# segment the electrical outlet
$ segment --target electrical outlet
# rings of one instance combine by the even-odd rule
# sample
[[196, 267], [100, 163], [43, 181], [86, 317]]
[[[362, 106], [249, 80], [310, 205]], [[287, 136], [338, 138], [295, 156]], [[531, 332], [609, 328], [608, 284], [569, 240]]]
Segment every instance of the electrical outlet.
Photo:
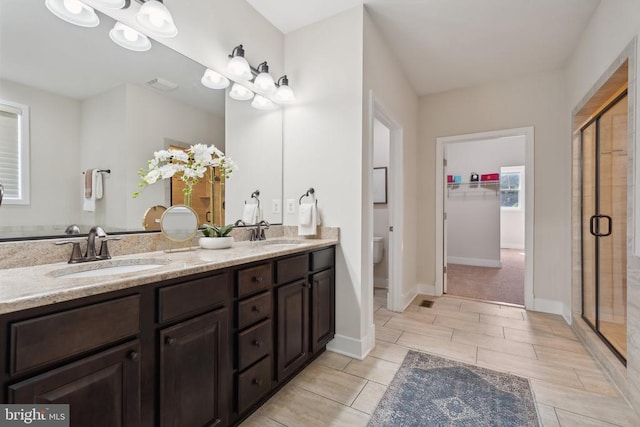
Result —
[[273, 214], [277, 214], [281, 212], [281, 203], [280, 199], [272, 199], [272, 212]]
[[291, 214], [295, 213], [295, 199], [287, 199], [287, 213]]

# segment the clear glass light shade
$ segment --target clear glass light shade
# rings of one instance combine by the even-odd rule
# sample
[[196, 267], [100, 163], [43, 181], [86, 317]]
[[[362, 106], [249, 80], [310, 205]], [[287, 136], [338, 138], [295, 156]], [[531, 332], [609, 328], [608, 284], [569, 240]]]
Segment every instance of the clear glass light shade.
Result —
[[226, 77], [212, 70], [207, 69], [204, 74], [200, 82], [205, 86], [212, 89], [223, 89], [229, 86], [230, 82]]
[[98, 4], [107, 8], [112, 8], [119, 9], [124, 7], [126, 2], [126, 0], [93, 0], [93, 2]]
[[295, 97], [293, 92], [291, 88], [287, 85], [282, 84], [278, 88], [275, 95], [276, 100], [283, 103], [289, 103], [294, 101]]
[[275, 92], [276, 88], [274, 80], [269, 73], [262, 72], [256, 76], [254, 83], [255, 87], [261, 91], [268, 93]]
[[243, 101], [249, 100], [253, 98], [254, 94], [252, 91], [241, 85], [234, 83], [230, 92], [229, 95], [232, 99]]
[[270, 100], [269, 99], [262, 96], [256, 94], [251, 104], [252, 107], [257, 109], [264, 110], [270, 110], [275, 108], [275, 104]]
[[136, 15], [136, 19], [139, 25], [141, 25], [148, 34], [155, 37], [171, 38], [176, 36], [178, 31], [175, 25], [171, 14], [164, 4], [156, 0], [147, 0], [140, 8]]
[[139, 32], [119, 22], [116, 22], [115, 26], [110, 30], [109, 35], [112, 41], [113, 41], [120, 46], [127, 49], [140, 52], [149, 50], [151, 47], [151, 43], [147, 37]]
[[95, 27], [99, 25], [99, 19], [93, 8], [86, 5], [78, 0], [46, 0], [45, 5], [54, 15], [63, 20], [72, 24], [84, 27]]
[[244, 80], [251, 80], [253, 76], [249, 65], [247, 61], [244, 57], [240, 56], [235, 56], [230, 59], [227, 66], [227, 70], [230, 74], [233, 77]]

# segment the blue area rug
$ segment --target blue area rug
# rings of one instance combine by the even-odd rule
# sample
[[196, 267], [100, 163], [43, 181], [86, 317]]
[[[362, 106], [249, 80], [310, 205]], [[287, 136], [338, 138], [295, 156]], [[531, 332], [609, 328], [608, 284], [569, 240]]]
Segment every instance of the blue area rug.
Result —
[[405, 426], [409, 427], [424, 426], [467, 426], [471, 427], [494, 426], [540, 426], [528, 379], [474, 366], [419, 352], [410, 351], [374, 412], [368, 426]]

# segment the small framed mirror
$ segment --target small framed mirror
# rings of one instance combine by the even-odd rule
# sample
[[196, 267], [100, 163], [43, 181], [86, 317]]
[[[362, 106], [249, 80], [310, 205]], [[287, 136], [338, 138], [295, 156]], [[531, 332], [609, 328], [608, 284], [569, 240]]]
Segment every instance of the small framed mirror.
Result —
[[190, 240], [196, 235], [198, 227], [198, 218], [196, 212], [190, 207], [183, 205], [177, 205], [169, 208], [163, 213], [160, 222], [160, 228], [164, 236], [174, 242], [184, 242]]

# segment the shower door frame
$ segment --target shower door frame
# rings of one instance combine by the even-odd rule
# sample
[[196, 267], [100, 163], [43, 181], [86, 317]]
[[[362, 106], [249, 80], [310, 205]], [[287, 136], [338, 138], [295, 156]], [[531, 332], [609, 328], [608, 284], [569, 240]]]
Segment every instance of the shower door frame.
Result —
[[[584, 194], [584, 153], [583, 132], [590, 126], [595, 123], [595, 142], [594, 175], [595, 179], [594, 186], [594, 214], [592, 218], [600, 215], [600, 190], [599, 186], [600, 180], [600, 119], [603, 115], [620, 102], [626, 97], [628, 99], [628, 88], [620, 93], [603, 108], [597, 112], [594, 116], [581, 126], [579, 130], [580, 134], [580, 195], [581, 255], [581, 318], [622, 363], [626, 368], [627, 360], [599, 330], [600, 316], [600, 286], [600, 268], [599, 237], [608, 237], [611, 233], [604, 235], [593, 235], [595, 239], [594, 273], [595, 313], [595, 326], [585, 315], [585, 293], [584, 285], [585, 281], [584, 220], [585, 208], [583, 196]], [[611, 232], [612, 226], [611, 219], [609, 216], [609, 229]], [[625, 327], [625, 334], [628, 334], [627, 324]], [[625, 270], [625, 278], [627, 273]], [[628, 322], [628, 318], [624, 321]]]

